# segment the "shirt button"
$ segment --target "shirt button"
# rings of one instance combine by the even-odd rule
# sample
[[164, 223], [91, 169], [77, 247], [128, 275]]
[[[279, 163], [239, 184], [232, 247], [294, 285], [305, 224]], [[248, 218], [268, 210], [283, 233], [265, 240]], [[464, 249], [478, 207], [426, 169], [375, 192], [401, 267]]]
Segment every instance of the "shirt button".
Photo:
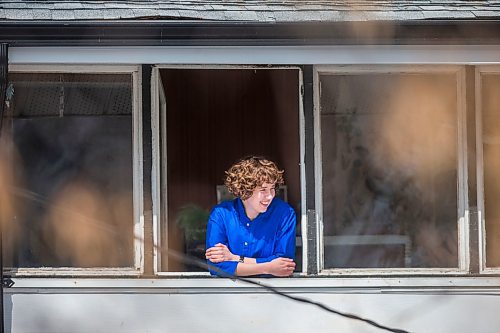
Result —
[[251, 224], [247, 223], [247, 227], [251, 226], [249, 225]]
[[246, 242], [244, 242], [244, 245], [247, 246], [249, 244]]

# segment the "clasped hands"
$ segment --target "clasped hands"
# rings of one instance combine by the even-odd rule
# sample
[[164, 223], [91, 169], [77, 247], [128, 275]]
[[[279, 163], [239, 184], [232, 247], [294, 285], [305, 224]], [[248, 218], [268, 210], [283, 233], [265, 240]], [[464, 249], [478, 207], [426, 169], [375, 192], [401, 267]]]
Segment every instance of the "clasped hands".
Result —
[[[267, 273], [276, 276], [290, 276], [293, 272], [295, 268], [296, 264], [292, 259], [288, 258], [278, 257], [267, 263], [261, 263], [267, 265], [266, 269]], [[214, 246], [206, 250], [206, 259], [214, 263], [218, 263], [226, 261], [239, 261], [239, 256], [232, 253], [227, 246], [221, 243], [219, 243]], [[255, 259], [252, 260], [254, 261], [248, 264], [256, 264]]]

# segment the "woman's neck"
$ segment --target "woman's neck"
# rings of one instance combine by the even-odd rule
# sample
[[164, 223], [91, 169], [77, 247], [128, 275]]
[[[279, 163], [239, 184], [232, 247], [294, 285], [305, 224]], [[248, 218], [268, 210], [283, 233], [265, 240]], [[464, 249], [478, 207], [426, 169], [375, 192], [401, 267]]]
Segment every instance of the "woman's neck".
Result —
[[251, 220], [254, 220], [259, 214], [258, 212], [254, 211], [249, 207], [248, 206], [245, 201], [242, 200], [242, 201], [244, 208], [246, 216]]

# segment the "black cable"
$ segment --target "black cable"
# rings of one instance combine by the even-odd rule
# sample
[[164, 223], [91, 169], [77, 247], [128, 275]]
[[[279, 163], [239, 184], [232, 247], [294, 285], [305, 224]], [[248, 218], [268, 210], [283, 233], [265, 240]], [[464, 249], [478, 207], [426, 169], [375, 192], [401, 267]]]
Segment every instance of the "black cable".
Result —
[[261, 287], [283, 297], [287, 298], [291, 300], [304, 303], [314, 305], [328, 312], [336, 314], [347, 318], [364, 322], [377, 328], [391, 332], [400, 333], [409, 333], [408, 331], [392, 328], [379, 324], [372, 320], [368, 319], [352, 314], [339, 311], [331, 308], [321, 303], [304, 298], [290, 295], [281, 291], [274, 287], [249, 279], [230, 274], [218, 268], [217, 266], [208, 264], [204, 261], [194, 257], [169, 249], [170, 250], [162, 252], [168, 252], [169, 256], [182, 262], [188, 264], [193, 264], [201, 268], [206, 270], [210, 269], [222, 277], [224, 277]]
[[[232, 275], [224, 271], [220, 270], [217, 266], [208, 264], [204, 261], [198, 258], [181, 253], [171, 249], [167, 250], [163, 250], [156, 246], [155, 245], [156, 250], [163, 253], [167, 253], [169, 256], [186, 264], [191, 264], [203, 269], [206, 270], [210, 269], [216, 272], [219, 276], [243, 282], [249, 284], [255, 285], [270, 291], [276, 294], [294, 301], [310, 304], [314, 305], [324, 310], [350, 319], [362, 321], [373, 326], [390, 332], [401, 333], [408, 333], [407, 331], [399, 329], [395, 329], [384, 326], [373, 321], [353, 314], [345, 313], [332, 309], [321, 303], [300, 297], [290, 295], [280, 291], [276, 288], [267, 285], [250, 279]], [[46, 204], [49, 202], [41, 196], [36, 193], [17, 188], [12, 188], [11, 190], [14, 195], [18, 195], [33, 201]], [[100, 227], [104, 231], [110, 233], [116, 233], [112, 228], [105, 227], [105, 222], [93, 219], [85, 219], [87, 222]], [[69, 213], [77, 214], [81, 217], [85, 217], [79, 213], [75, 213], [62, 207], [55, 207], [59, 210]], [[134, 238], [142, 242], [145, 242], [142, 238], [135, 236]]]
[[[379, 324], [372, 320], [360, 317], [356, 315], [335, 310], [321, 303], [304, 298], [290, 295], [280, 291], [276, 288], [270, 286], [250, 279], [229, 274], [221, 270], [214, 265], [210, 265], [200, 259], [169, 249], [168, 255], [187, 264], [193, 264], [206, 270], [210, 269], [216, 272], [221, 276], [263, 288], [288, 299], [299, 302], [314, 305], [328, 312], [339, 315], [343, 317], [364, 322], [377, 328], [391, 332], [400, 333], [408, 333], [407, 331], [399, 329], [390, 328], [386, 326]], [[2, 133], [4, 111], [6, 94], [8, 79], [7, 75], [8, 73], [8, 44], [0, 44], [0, 138]], [[4, 333], [4, 315], [3, 292], [3, 262], [2, 239], [2, 221], [0, 221], [0, 309], [1, 316], [0, 321], [0, 333]]]

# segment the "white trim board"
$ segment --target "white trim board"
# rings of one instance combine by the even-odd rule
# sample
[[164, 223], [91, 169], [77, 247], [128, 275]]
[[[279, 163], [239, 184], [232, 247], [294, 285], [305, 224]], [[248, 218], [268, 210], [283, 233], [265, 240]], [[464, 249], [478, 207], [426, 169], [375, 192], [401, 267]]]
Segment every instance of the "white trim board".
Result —
[[[55, 292], [61, 292], [65, 290], [75, 292], [95, 292], [99, 291], [106, 293], [115, 290], [122, 292], [126, 289], [138, 292], [145, 292], [149, 290], [157, 292], [162, 289], [169, 289], [169, 293], [187, 293], [195, 291], [200, 292], [202, 288], [213, 288], [216, 293], [233, 290], [259, 290], [263, 288], [256, 285], [225, 278], [209, 278], [197, 277], [189, 279], [148, 279], [126, 278], [103, 278], [99, 279], [77, 278], [13, 278], [15, 283], [13, 287], [4, 289], [4, 292], [11, 294], [25, 291], [29, 293], [43, 293], [51, 289]], [[289, 288], [306, 291], [312, 287], [316, 292], [322, 289], [328, 289], [332, 291], [338, 288], [345, 292], [347, 288], [367, 292], [373, 291], [378, 294], [382, 291], [405, 292], [412, 290], [416, 292], [435, 291], [457, 291], [462, 288], [468, 291], [472, 289], [486, 290], [491, 293], [500, 293], [500, 277], [451, 277], [447, 278], [424, 276], [426, 277], [375, 277], [368, 279], [356, 277], [319, 277], [315, 278], [309, 277], [295, 277], [283, 279], [278, 278], [262, 279], [252, 279], [253, 281], [277, 288]]]
[[194, 46], [185, 47], [181, 46], [169, 47], [10, 47], [9, 52], [9, 63], [14, 64], [131, 64], [144, 63], [167, 64], [319, 64], [485, 64], [500, 63], [500, 45], [357, 45], [349, 46], [342, 45], [338, 46]]

